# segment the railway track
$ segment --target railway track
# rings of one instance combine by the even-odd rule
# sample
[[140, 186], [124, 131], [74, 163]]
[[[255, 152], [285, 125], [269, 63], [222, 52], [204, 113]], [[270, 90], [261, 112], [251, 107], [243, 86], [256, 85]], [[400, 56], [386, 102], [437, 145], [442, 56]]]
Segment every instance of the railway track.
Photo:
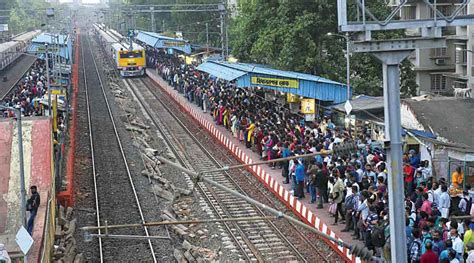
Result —
[[[94, 185], [95, 205], [97, 226], [103, 226], [107, 224], [145, 223], [144, 216], [131, 174], [127, 160], [105, 91], [103, 83], [88, 35], [82, 38], [81, 50], [82, 62], [84, 69], [84, 80], [91, 152], [92, 173]], [[124, 239], [105, 239], [98, 236], [98, 255], [93, 256], [95, 262], [118, 262], [132, 259], [137, 262], [157, 262], [152, 242], [149, 238], [148, 241]], [[125, 237], [132, 235], [150, 237], [148, 229], [144, 227], [139, 229], [123, 229], [114, 231], [114, 235]], [[104, 234], [99, 231], [99, 235]]]
[[[128, 79], [124, 81], [131, 87], [132, 92], [157, 128], [171, 150], [183, 166], [199, 171], [211, 170], [221, 166], [219, 161], [214, 157], [213, 153], [209, 152], [200, 140], [194, 136], [195, 132], [190, 131], [188, 127], [194, 124], [186, 124], [174, 113], [180, 110], [170, 102], [168, 98], [157, 89], [151, 89], [154, 85], [149, 80], [137, 79]], [[307, 262], [308, 260], [299, 250], [271, 220], [259, 220], [261, 221], [249, 222], [225, 223], [223, 224], [233, 242], [245, 261], [252, 262], [277, 261], [293, 262], [291, 261]], [[197, 188], [219, 219], [220, 218], [268, 216], [263, 211], [219, 189], [211, 187], [199, 182]], [[221, 184], [245, 194], [245, 192], [227, 171], [217, 173], [207, 174], [208, 177]], [[328, 260], [313, 246], [315, 256], [322, 262]], [[309, 240], [302, 238], [302, 242], [309, 242]]]

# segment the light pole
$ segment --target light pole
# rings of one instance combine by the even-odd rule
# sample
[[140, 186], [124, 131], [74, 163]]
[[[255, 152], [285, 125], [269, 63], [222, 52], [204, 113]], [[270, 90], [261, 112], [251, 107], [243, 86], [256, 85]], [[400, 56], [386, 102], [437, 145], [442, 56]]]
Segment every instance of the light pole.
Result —
[[207, 22], [206, 24], [206, 51], [209, 56], [209, 27]]
[[[0, 106], [0, 110], [10, 110], [14, 111], [17, 118], [18, 143], [19, 156], [20, 180], [20, 184], [21, 206], [20, 204], [21, 214], [20, 212], [22, 225], [27, 229], [26, 218], [26, 195], [25, 182], [24, 165], [23, 148], [22, 133], [21, 112], [21, 108], [8, 107], [4, 106]], [[26, 263], [26, 254], [24, 257]]]
[[48, 95], [48, 116], [51, 116], [52, 112], [51, 114], [51, 94], [50, 80], [49, 65], [48, 48], [48, 43], [45, 43], [45, 50], [46, 68], [47, 81]]
[[344, 38], [346, 42], [346, 77], [347, 95], [347, 100], [345, 101], [349, 101], [351, 99], [350, 92], [350, 40], [349, 35], [347, 32], [345, 35], [337, 34], [329, 32], [328, 34], [327, 32], [327, 36], [334, 36]]

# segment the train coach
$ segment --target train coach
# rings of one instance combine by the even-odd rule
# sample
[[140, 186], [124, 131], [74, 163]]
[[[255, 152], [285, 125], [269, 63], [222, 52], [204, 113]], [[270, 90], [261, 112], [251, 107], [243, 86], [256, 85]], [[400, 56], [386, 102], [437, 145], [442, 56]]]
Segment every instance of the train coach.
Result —
[[107, 55], [113, 60], [116, 68], [122, 77], [143, 76], [145, 73], [146, 61], [144, 48], [133, 41], [131, 45], [122, 35], [116, 31], [111, 29], [107, 29], [102, 25], [94, 24], [93, 28], [105, 50]]
[[40, 34], [41, 30], [32, 31], [20, 34], [14, 37], [9, 41], [0, 44], [0, 70], [3, 70], [5, 68], [19, 57], [21, 53], [26, 52], [27, 47], [33, 38]]

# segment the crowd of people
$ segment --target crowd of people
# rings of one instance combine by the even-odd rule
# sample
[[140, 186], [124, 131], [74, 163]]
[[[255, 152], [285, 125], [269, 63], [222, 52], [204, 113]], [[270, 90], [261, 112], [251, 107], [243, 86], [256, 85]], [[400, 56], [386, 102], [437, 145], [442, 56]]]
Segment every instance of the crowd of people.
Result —
[[[45, 74], [46, 72], [45, 60], [38, 59], [34, 63], [31, 68], [23, 77], [23, 78], [16, 86], [0, 103], [0, 105], [7, 107], [20, 108], [23, 116], [39, 116], [43, 115], [44, 110], [39, 101], [46, 92], [47, 91], [46, 78]], [[3, 117], [12, 117], [16, 113], [8, 108], [1, 110]]]
[[[193, 65], [187, 65], [176, 57], [166, 55], [155, 50], [148, 50], [148, 63], [173, 87], [183, 94], [190, 102], [195, 103], [204, 111], [212, 115], [216, 124], [224, 126], [232, 135], [254, 151], [264, 160], [268, 160], [317, 152], [323, 149], [330, 150], [334, 145], [344, 142], [353, 142], [367, 145], [366, 148], [348, 155], [317, 155], [313, 158], [305, 159], [300, 158], [271, 164], [272, 169], [280, 169], [285, 183], [290, 184], [293, 194], [300, 199], [307, 198], [320, 210], [325, 206], [334, 217], [334, 224], [344, 224], [344, 232], [353, 232], [354, 239], [359, 239], [383, 261], [390, 260], [390, 227], [388, 217], [388, 203], [387, 180], [389, 176], [384, 151], [373, 144], [370, 134], [366, 130], [357, 136], [352, 136], [351, 132], [334, 124], [329, 116], [325, 116], [312, 122], [305, 122], [302, 116], [291, 112], [287, 106], [265, 100], [256, 89], [238, 88], [231, 82], [216, 79], [205, 73], [197, 71]], [[450, 215], [474, 215], [474, 208], [471, 204], [474, 197], [474, 193], [469, 187], [462, 189], [464, 176], [460, 168], [455, 171], [449, 183], [443, 178], [438, 180], [433, 177], [430, 161], [420, 159], [420, 153], [410, 148], [403, 157], [403, 173], [405, 185], [406, 230], [408, 258], [410, 262], [474, 262], [474, 224], [470, 219], [460, 220], [451, 219]]]

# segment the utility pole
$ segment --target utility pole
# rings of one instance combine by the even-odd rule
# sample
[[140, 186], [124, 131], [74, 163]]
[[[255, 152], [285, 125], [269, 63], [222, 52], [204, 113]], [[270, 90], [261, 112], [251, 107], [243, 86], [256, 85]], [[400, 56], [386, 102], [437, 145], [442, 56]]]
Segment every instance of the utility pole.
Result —
[[228, 25], [226, 22], [225, 33], [225, 38], [226, 54], [226, 58], [230, 57], [229, 56], [229, 52], [228, 39]]
[[350, 41], [349, 34], [350, 33], [346, 32], [346, 54], [346, 74], [347, 96], [347, 100], [348, 102], [351, 98], [350, 85]]
[[221, 53], [224, 60], [225, 60], [225, 48], [224, 31], [224, 26], [225, 22], [224, 18], [224, 14], [222, 11], [220, 14], [220, 27], [221, 45]]
[[[435, 13], [430, 22], [422, 19], [408, 20], [395, 18], [406, 1], [400, 1], [395, 5], [391, 14], [384, 20], [367, 23], [366, 16], [373, 16], [363, 0], [359, 0], [355, 8], [360, 10], [361, 20], [350, 21], [349, 13], [347, 9], [352, 7], [347, 0], [337, 0], [338, 15], [338, 24], [340, 32], [357, 32], [361, 40], [353, 43], [353, 52], [370, 53], [383, 64], [384, 113], [385, 125], [385, 139], [390, 145], [387, 151], [389, 175], [388, 180], [388, 187], [391, 257], [392, 262], [407, 262], [407, 253], [405, 225], [402, 219], [405, 213], [404, 204], [404, 188], [402, 168], [402, 148], [400, 98], [400, 75], [399, 64], [412, 52], [417, 49], [437, 48], [446, 47], [446, 39], [442, 37], [442, 28], [453, 25], [472, 25], [472, 20], [454, 11], [453, 16], [448, 18], [441, 16], [438, 22], [437, 7], [426, 0], [423, 7]], [[401, 30], [414, 29], [420, 30], [422, 36], [418, 38], [408, 38], [381, 40], [372, 40], [372, 31]], [[458, 10], [468, 6], [469, 0], [461, 5]]]
[[45, 43], [45, 48], [46, 66], [47, 81], [48, 97], [48, 116], [51, 116], [51, 88], [50, 81], [49, 64], [49, 58], [48, 49], [48, 45], [49, 44]]
[[162, 23], [162, 32], [165, 32], [165, 21], [163, 18]]
[[128, 15], [128, 32], [127, 32], [129, 39], [129, 51], [132, 51], [133, 49], [133, 44], [132, 39], [133, 41], [132, 37], [133, 37], [131, 33], [132, 27], [131, 29], [132, 25], [132, 19], [133, 15], [131, 9]]
[[[25, 181], [24, 166], [23, 145], [22, 134], [21, 109], [16, 107], [17, 123], [18, 140], [19, 158], [20, 173], [21, 201], [21, 215], [22, 225], [26, 227], [27, 226], [26, 217], [26, 196]], [[25, 256], [25, 261], [26, 259], [26, 254]]]
[[155, 18], [154, 14], [153, 10], [154, 12], [154, 7], [150, 7], [151, 21], [151, 30], [152, 32], [156, 32]]
[[209, 26], [207, 22], [206, 23], [206, 51], [209, 56]]

